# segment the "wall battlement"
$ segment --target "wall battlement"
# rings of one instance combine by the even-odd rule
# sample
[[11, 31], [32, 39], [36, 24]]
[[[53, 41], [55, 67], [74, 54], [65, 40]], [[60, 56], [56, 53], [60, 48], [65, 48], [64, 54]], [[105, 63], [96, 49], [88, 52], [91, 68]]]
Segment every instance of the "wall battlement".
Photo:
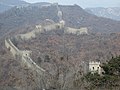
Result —
[[101, 71], [100, 62], [91, 61], [90, 63], [89, 61], [89, 71], [92, 73], [96, 73], [97, 72], [99, 74], [103, 73]]
[[6, 40], [5, 38], [5, 47], [6, 45], [7, 49], [9, 49], [9, 50], [13, 55], [15, 59], [17, 55], [21, 56], [21, 65], [26, 66], [31, 69], [34, 70], [35, 70], [40, 74], [44, 74], [42, 73], [46, 71], [45, 70], [38, 66], [30, 57], [31, 51], [25, 50], [19, 50], [8, 37]]
[[100, 66], [100, 62], [99, 62], [92, 61], [88, 63], [91, 65], [99, 64]]
[[70, 27], [66, 27], [65, 32], [68, 33], [80, 35], [83, 34], [88, 34], [88, 29], [85, 27], [83, 27], [79, 29], [72, 28]]

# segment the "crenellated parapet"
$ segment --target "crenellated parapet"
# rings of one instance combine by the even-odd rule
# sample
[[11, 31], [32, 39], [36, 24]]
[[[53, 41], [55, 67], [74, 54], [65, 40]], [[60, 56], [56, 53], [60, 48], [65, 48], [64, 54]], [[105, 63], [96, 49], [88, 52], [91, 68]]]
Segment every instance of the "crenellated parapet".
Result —
[[23, 34], [21, 34], [17, 35], [17, 37], [23, 40], [27, 40], [33, 38], [35, 38], [35, 31], [31, 31], [31, 32]]
[[89, 71], [92, 73], [96, 73], [97, 72], [99, 74], [103, 73], [101, 71], [100, 63], [101, 65], [101, 63], [96, 61], [92, 61], [90, 62], [89, 63]]
[[16, 36], [18, 38], [24, 40], [28, 40], [36, 37], [36, 34], [38, 34], [42, 33], [46, 31], [56, 30], [59, 29], [63, 29], [64, 27], [64, 23], [62, 20], [61, 23], [55, 23], [48, 25], [43, 26], [39, 25], [36, 25], [36, 29], [30, 32], [24, 34], [20, 34]]
[[64, 25], [61, 23], [56, 23], [54, 24], [48, 25], [43, 27], [43, 30], [48, 31], [60, 29], [64, 28]]
[[23, 56], [30, 57], [30, 56], [32, 53], [32, 51], [26, 50], [20, 50], [20, 54]]
[[83, 27], [79, 29], [72, 28], [70, 27], [66, 27], [65, 29], [65, 33], [67, 33], [71, 34], [69, 33], [74, 34], [80, 35], [83, 34], [88, 34], [88, 29], [85, 27]]

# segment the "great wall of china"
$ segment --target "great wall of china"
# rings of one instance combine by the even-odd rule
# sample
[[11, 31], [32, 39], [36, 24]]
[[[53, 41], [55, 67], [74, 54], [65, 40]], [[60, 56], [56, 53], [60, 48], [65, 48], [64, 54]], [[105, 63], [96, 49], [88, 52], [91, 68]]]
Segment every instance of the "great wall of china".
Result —
[[15, 46], [11, 40], [12, 39], [7, 38], [6, 40], [5, 38], [5, 45], [10, 51], [14, 57], [15, 58], [17, 58], [19, 55], [21, 60], [21, 65], [27, 66], [29, 68], [35, 70], [40, 74], [43, 72], [45, 72], [45, 70], [38, 66], [30, 57], [31, 51], [25, 50], [20, 50]]
[[17, 48], [12, 40], [13, 39], [15, 39], [20, 40], [18, 39], [25, 40], [29, 40], [36, 37], [36, 34], [42, 33], [46, 31], [48, 31], [60, 29], [64, 29], [64, 32], [67, 33], [78, 34], [76, 35], [81, 34], [88, 34], [88, 32], [87, 28], [82, 28], [78, 29], [67, 27], [65, 27], [65, 23], [62, 19], [61, 21], [62, 17], [62, 13], [59, 8], [58, 15], [58, 16], [60, 19], [59, 23], [54, 23], [50, 25], [43, 26], [39, 25], [36, 25], [36, 29], [30, 32], [24, 34], [20, 34], [10, 38], [6, 38], [5, 41], [5, 45], [13, 55], [16, 59], [19, 55], [21, 61], [20, 61], [22, 66], [24, 66], [39, 73], [40, 75], [44, 75], [44, 74], [46, 71], [35, 63], [30, 57], [30, 55], [32, 52], [33, 51], [24, 50], [20, 50]]

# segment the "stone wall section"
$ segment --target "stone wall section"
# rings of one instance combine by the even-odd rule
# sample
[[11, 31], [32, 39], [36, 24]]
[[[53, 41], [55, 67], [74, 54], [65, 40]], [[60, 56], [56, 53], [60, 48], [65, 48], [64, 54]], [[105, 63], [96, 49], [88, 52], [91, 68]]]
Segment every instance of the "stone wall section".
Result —
[[31, 69], [36, 71], [40, 74], [44, 74], [42, 73], [46, 71], [45, 70], [38, 66], [30, 57], [30, 54], [33, 52], [26, 50], [19, 50], [8, 37], [6, 40], [5, 38], [5, 45], [9, 51], [13, 54], [14, 58], [20, 57], [21, 61], [21, 65], [25, 66]]
[[17, 55], [19, 51], [17, 47], [13, 44], [9, 38], [5, 39], [5, 45], [7, 48], [13, 55], [15, 58], [15, 55]]
[[65, 33], [77, 34], [78, 35], [84, 34], [88, 34], [88, 29], [85, 27], [83, 27], [79, 29], [72, 28], [70, 27], [66, 27], [65, 29]]

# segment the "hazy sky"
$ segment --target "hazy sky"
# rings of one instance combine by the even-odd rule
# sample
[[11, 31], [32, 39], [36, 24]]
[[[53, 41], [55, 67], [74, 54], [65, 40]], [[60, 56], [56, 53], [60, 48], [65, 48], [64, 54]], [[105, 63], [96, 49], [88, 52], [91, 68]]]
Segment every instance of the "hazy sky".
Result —
[[60, 4], [66, 4], [64, 5], [69, 4], [73, 4], [71, 5], [76, 4], [77, 4], [84, 8], [89, 7], [116, 7], [120, 6], [120, 0], [24, 0], [26, 1], [34, 3], [32, 2], [36, 3], [34, 2], [50, 2], [54, 3], [58, 2]]

